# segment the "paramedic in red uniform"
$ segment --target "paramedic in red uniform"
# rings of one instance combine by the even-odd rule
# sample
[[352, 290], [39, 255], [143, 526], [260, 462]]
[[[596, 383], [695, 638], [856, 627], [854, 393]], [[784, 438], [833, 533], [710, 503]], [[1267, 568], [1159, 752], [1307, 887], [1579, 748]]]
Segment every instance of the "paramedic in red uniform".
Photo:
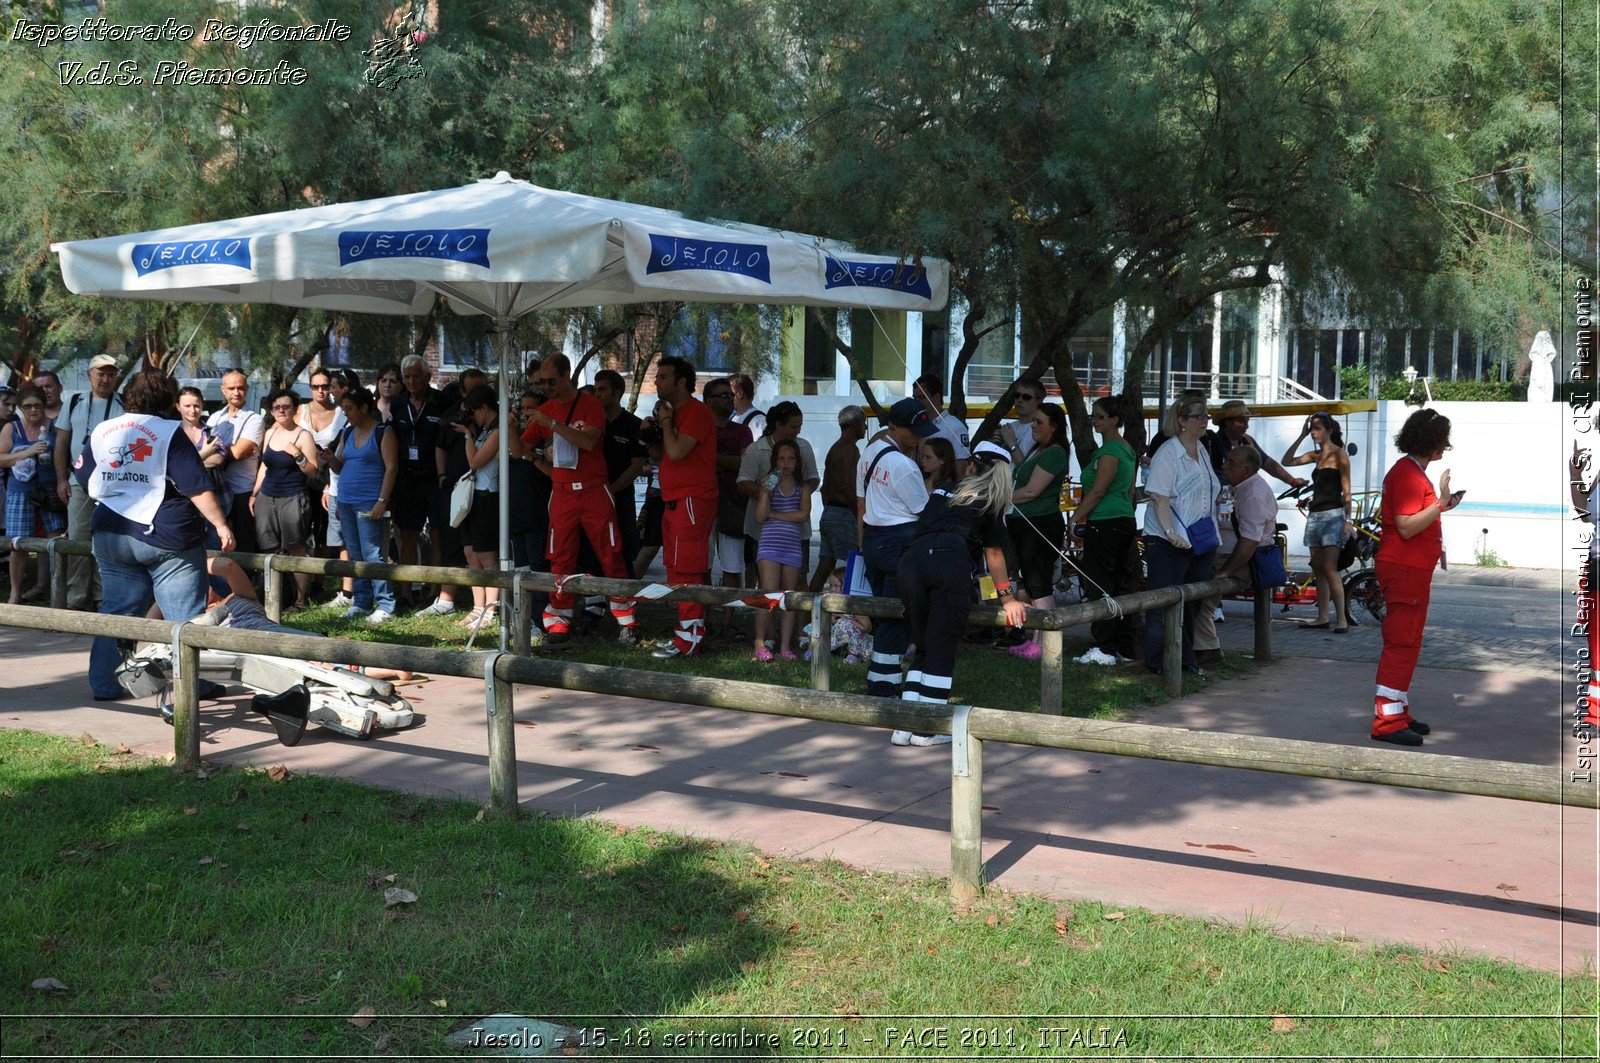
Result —
[[[661, 399], [654, 413], [663, 433], [663, 457], [660, 467], [660, 482], [665, 511], [663, 517], [664, 561], [669, 584], [709, 584], [709, 543], [715, 526], [719, 500], [717, 473], [716, 420], [709, 407], [694, 397], [695, 369], [686, 359], [665, 356], [659, 362], [654, 384]], [[679, 620], [671, 644], [658, 647], [654, 656], [666, 658], [697, 655], [705, 637], [705, 605], [680, 601], [678, 608]]]
[[1450, 446], [1450, 420], [1429, 408], [1412, 413], [1396, 438], [1396, 446], [1404, 455], [1384, 478], [1382, 504], [1382, 538], [1376, 557], [1376, 571], [1387, 608], [1382, 628], [1383, 644], [1376, 677], [1375, 716], [1370, 733], [1374, 740], [1419, 747], [1431, 729], [1409, 713], [1409, 688], [1418, 660], [1429, 606], [1432, 572], [1443, 556], [1441, 516], [1460, 503], [1459, 495], [1452, 498], [1449, 469], [1439, 476], [1437, 494], [1425, 471], [1430, 463], [1441, 459]]
[[[602, 444], [606, 421], [605, 407], [595, 395], [578, 392], [570, 378], [570, 362], [564, 355], [554, 354], [544, 359], [532, 384], [549, 397], [530, 417], [522, 441], [535, 448], [549, 440], [548, 456], [543, 467], [552, 480], [547, 551], [552, 573], [560, 576], [575, 573], [581, 534], [587, 536], [599, 559], [604, 576], [616, 579], [630, 578], [620, 550], [621, 540]], [[558, 590], [551, 593], [543, 618], [547, 644], [567, 642], [573, 617], [574, 595]], [[629, 646], [637, 643], [633, 600], [612, 597], [609, 607], [620, 628], [619, 643]]]

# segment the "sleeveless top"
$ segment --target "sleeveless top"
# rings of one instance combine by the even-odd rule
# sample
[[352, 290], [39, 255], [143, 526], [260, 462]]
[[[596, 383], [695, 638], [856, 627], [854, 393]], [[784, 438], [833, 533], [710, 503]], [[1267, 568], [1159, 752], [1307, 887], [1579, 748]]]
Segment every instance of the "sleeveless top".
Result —
[[[474, 490], [480, 492], [495, 492], [499, 491], [498, 468], [498, 455], [473, 472]], [[497, 426], [491, 426], [478, 433], [474, 438], [475, 447], [481, 448], [489, 435], [495, 431]]]
[[354, 426], [349, 426], [346, 431], [343, 449], [343, 465], [340, 476], [339, 500], [343, 504], [353, 505], [360, 509], [368, 508], [379, 499], [385, 472], [381, 442], [386, 426], [375, 424], [363, 446], [356, 446]]
[[1310, 512], [1318, 512], [1343, 508], [1343, 498], [1342, 479], [1338, 468], [1317, 468], [1312, 475], [1312, 497], [1308, 508]]
[[296, 459], [299, 455], [299, 451], [291, 452], [279, 450], [269, 445], [270, 440], [265, 440], [260, 456], [266, 468], [259, 493], [269, 497], [290, 497], [305, 493], [307, 480]]

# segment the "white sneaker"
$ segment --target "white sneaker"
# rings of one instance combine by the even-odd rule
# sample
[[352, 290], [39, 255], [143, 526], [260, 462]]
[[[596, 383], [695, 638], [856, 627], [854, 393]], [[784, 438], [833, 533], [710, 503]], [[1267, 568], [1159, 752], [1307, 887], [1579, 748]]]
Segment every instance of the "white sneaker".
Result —
[[674, 636], [669, 636], [664, 638], [656, 640], [653, 644], [653, 650], [665, 650], [674, 648], [676, 644]]
[[430, 605], [418, 611], [417, 616], [436, 616], [449, 615], [456, 611], [456, 607], [453, 601], [439, 597]]
[[1088, 665], [1115, 666], [1119, 660], [1114, 656], [1107, 654], [1096, 647], [1092, 647], [1082, 655], [1074, 659], [1074, 663]]
[[353, 619], [367, 615], [366, 610], [352, 605], [341, 614], [341, 619]]
[[347, 608], [353, 605], [353, 599], [341, 590], [336, 596], [327, 603], [330, 607], [341, 608]]
[[393, 619], [393, 614], [387, 610], [380, 608], [371, 613], [366, 619], [365, 623], [370, 626], [375, 626], [389, 621]]
[[951, 744], [953, 740], [952, 736], [943, 734], [925, 735], [917, 735], [913, 734], [910, 739], [910, 744], [916, 746], [929, 746]]
[[894, 730], [891, 736], [891, 744], [895, 746], [909, 746], [913, 740], [913, 733], [907, 730]]

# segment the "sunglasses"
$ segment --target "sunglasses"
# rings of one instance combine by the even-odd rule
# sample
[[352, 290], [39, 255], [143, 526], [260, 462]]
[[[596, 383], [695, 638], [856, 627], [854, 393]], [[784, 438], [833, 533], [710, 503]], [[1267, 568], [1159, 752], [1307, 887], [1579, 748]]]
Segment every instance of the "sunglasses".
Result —
[[732, 392], [728, 391], [719, 391], [711, 393], [704, 397], [714, 399], [727, 399], [733, 397]]
[[294, 405], [286, 404], [274, 404], [271, 408], [274, 412], [287, 411], [291, 411], [295, 409]]
[[325, 390], [329, 389], [330, 385], [325, 383], [326, 384], [311, 384], [310, 386], [311, 390]]
[[20, 408], [25, 410], [32, 409], [43, 409], [44, 405], [41, 403], [34, 402], [32, 403], [24, 403], [20, 404]]

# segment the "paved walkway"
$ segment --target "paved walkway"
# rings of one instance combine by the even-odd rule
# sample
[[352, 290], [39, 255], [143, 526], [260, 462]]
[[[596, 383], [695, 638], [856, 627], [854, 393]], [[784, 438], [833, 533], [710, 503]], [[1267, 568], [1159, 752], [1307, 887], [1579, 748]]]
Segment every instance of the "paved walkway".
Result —
[[[1596, 813], [1560, 807], [991, 743], [986, 752], [985, 855], [991, 880], [1002, 887], [1327, 935], [1497, 956], [1545, 968], [1583, 969], [1597, 954]], [[768, 852], [911, 872], [948, 872], [949, 764], [944, 748], [892, 748], [882, 732], [650, 701], [520, 687], [517, 700], [520, 797], [533, 808], [750, 843]], [[204, 706], [202, 745], [208, 759], [330, 774], [379, 785], [482, 801], [487, 790], [482, 683], [447, 677], [411, 689], [421, 725], [364, 743], [314, 728], [297, 748], [282, 748], [241, 697]], [[1336, 636], [1278, 626], [1279, 652], [1299, 655], [1137, 715], [1144, 723], [1366, 745], [1375, 631]], [[1420, 713], [1436, 728], [1427, 750], [1561, 767], [1572, 762], [1575, 745], [1557, 732], [1564, 689], [1559, 674], [1422, 668], [1413, 689]], [[93, 704], [83, 681], [88, 639], [0, 628], [8, 690], [0, 696], [0, 725], [96, 739], [156, 754], [171, 751], [171, 734], [146, 703]], [[1247, 642], [1249, 623], [1223, 624], [1225, 644]]]

